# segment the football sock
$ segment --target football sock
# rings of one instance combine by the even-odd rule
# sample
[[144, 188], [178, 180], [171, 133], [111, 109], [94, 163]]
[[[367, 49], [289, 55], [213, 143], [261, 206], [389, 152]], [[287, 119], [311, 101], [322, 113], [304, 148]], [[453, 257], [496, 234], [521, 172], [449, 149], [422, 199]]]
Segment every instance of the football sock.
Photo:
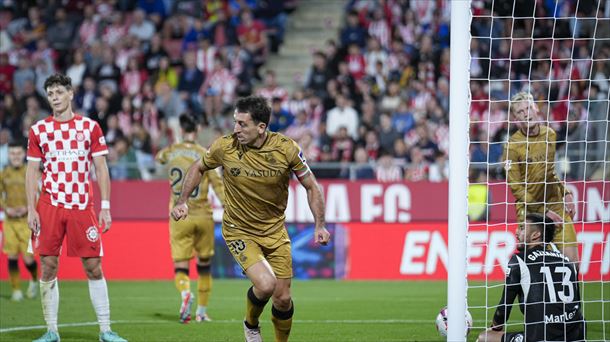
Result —
[[247, 293], [247, 304], [246, 317], [245, 322], [246, 320], [246, 325], [250, 328], [256, 328], [259, 323], [259, 318], [264, 308], [268, 301], [268, 299], [264, 300], [261, 300], [256, 297], [253, 291], [253, 286], [251, 286]]
[[210, 265], [197, 265], [198, 274], [199, 274], [197, 289], [198, 291], [198, 305], [201, 306], [206, 307], [208, 304], [210, 294], [212, 285], [212, 277], [210, 271]]
[[188, 269], [184, 268], [176, 268], [175, 271], [175, 285], [177, 290], [181, 293], [185, 291], [190, 291], [190, 280], [188, 275], [189, 271]]
[[28, 270], [31, 275], [32, 281], [37, 281], [38, 279], [38, 265], [36, 261], [34, 261], [30, 264], [27, 264], [25, 265], [27, 270]]
[[18, 265], [18, 260], [16, 259], [8, 259], [9, 280], [13, 291], [20, 290], [20, 277]]
[[291, 308], [287, 311], [282, 311], [278, 310], [275, 306], [272, 306], [272, 322], [273, 322], [276, 339], [276, 342], [287, 342], [290, 334], [294, 310], [294, 306], [291, 300]]
[[58, 309], [59, 303], [59, 295], [57, 278], [47, 282], [41, 280], [39, 283], [41, 296], [42, 307], [43, 311], [43, 315], [49, 331], [57, 332]]
[[104, 278], [97, 280], [88, 280], [90, 297], [100, 326], [100, 330], [102, 333], [105, 332], [110, 331], [110, 313], [109, 300], [106, 281]]

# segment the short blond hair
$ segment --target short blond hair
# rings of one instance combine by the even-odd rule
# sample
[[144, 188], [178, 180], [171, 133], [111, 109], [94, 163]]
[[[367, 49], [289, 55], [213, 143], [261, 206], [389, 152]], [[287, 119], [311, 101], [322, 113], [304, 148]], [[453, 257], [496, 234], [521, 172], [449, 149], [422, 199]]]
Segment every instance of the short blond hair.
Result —
[[532, 94], [529, 92], [525, 91], [521, 91], [513, 96], [510, 101], [510, 114], [514, 114], [513, 110], [514, 106], [512, 106], [516, 103], [526, 101], [534, 103], [534, 98]]

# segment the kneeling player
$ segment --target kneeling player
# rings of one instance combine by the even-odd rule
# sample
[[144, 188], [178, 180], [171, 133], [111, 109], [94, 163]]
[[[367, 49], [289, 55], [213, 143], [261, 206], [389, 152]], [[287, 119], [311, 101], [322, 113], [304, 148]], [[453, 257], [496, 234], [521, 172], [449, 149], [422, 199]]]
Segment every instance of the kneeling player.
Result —
[[[517, 234], [519, 252], [511, 257], [504, 290], [490, 328], [480, 334], [478, 342], [557, 341], [579, 341], [585, 339], [585, 321], [581, 311], [581, 306], [577, 272], [573, 262], [564, 256], [551, 242], [555, 234], [555, 223], [540, 214], [527, 214], [525, 226], [520, 229]], [[514, 300], [518, 295], [520, 302], [520, 306], [525, 318], [525, 328], [523, 332], [505, 333], [504, 326], [510, 314]]]

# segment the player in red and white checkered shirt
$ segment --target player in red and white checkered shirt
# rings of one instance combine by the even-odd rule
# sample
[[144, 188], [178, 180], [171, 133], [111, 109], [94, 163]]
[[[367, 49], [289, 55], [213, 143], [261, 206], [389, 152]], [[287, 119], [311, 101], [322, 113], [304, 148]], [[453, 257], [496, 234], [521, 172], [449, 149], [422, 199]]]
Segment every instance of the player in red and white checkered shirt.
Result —
[[[107, 287], [101, 268], [101, 257], [103, 253], [99, 231], [106, 232], [111, 226], [110, 203], [110, 179], [105, 156], [108, 152], [102, 131], [97, 122], [73, 113], [71, 103], [74, 95], [70, 77], [57, 74], [46, 79], [44, 86], [53, 115], [37, 122], [30, 128], [27, 154], [26, 191], [28, 206], [28, 225], [33, 232], [31, 245], [40, 255], [42, 270], [40, 288], [44, 317], [49, 330], [38, 341], [59, 341], [57, 322], [59, 299], [57, 276], [58, 262], [64, 237], [68, 235], [67, 244], [69, 256], [81, 257], [89, 282], [89, 292], [100, 326], [99, 341], [127, 341], [110, 330], [110, 314]], [[93, 191], [89, 178], [91, 161], [95, 166], [102, 202], [98, 221], [93, 210]], [[38, 197], [38, 184], [42, 175], [42, 187]]]

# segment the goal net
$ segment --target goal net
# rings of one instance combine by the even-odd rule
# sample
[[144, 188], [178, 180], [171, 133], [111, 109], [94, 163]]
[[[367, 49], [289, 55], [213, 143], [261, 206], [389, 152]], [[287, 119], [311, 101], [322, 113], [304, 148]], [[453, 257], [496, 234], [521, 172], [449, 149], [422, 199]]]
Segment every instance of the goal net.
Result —
[[[568, 226], [573, 225], [578, 249], [576, 253], [580, 261], [578, 276], [582, 306], [589, 341], [610, 341], [610, 167], [608, 114], [609, 108], [610, 58], [610, 0], [473, 0], [471, 4], [470, 83], [470, 103], [468, 187], [468, 208], [469, 220], [466, 246], [467, 308], [474, 318], [474, 325], [467, 340], [474, 340], [478, 334], [490, 326], [503, 289], [507, 265], [517, 246], [515, 233], [522, 222], [524, 213], [554, 211], [561, 217], [563, 229], [560, 233], [562, 239], [571, 240]], [[517, 298], [504, 331], [514, 332], [526, 329]], [[568, 289], [555, 285], [556, 292]], [[570, 215], [570, 204], [565, 201], [572, 202], [574, 210]]]

